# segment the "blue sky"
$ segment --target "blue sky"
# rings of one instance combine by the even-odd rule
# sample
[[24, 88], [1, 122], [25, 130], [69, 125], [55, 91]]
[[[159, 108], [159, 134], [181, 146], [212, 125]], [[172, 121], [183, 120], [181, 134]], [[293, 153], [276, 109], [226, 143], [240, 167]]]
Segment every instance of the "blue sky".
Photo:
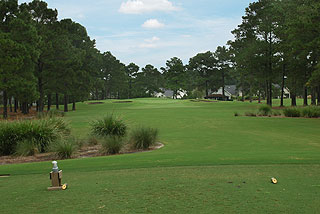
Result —
[[[225, 45], [227, 41], [233, 38], [230, 32], [238, 26], [241, 22], [241, 18], [244, 14], [245, 8], [254, 0], [140, 0], [46, 0], [50, 8], [56, 8], [59, 13], [59, 19], [70, 18], [86, 27], [87, 31], [91, 38], [96, 40], [97, 48], [102, 52], [109, 51], [125, 64], [133, 62], [143, 67], [147, 64], [151, 64], [159, 68], [165, 66], [165, 62], [172, 57], [178, 57], [182, 59], [184, 63], [188, 63], [189, 58], [201, 52], [209, 51], [215, 51], [216, 47]], [[31, 2], [20, 0], [19, 3], [26, 2]]]

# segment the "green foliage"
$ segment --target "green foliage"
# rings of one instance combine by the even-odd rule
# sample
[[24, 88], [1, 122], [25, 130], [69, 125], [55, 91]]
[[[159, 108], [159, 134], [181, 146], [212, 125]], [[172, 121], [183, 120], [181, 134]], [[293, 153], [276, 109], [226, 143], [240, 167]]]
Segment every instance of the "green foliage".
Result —
[[63, 111], [59, 111], [59, 110], [58, 110], [55, 109], [51, 110], [47, 112], [40, 112], [37, 114], [37, 118], [42, 119], [48, 118], [63, 117], [65, 116], [65, 113]]
[[32, 139], [33, 140], [25, 140], [18, 143], [16, 150], [15, 155], [22, 156], [32, 156], [36, 154], [37, 153], [39, 153], [40, 149], [38, 144]]
[[256, 117], [258, 115], [254, 112], [245, 112], [245, 116], [254, 117]]
[[116, 136], [107, 136], [109, 137], [105, 137], [101, 143], [101, 152], [104, 154], [118, 154], [123, 147], [124, 145], [124, 141], [122, 137]]
[[53, 145], [52, 143], [52, 148], [51, 148], [54, 153], [55, 153], [58, 158], [63, 159], [68, 159], [72, 157], [72, 156], [75, 152], [77, 148], [77, 145], [74, 139], [70, 138], [65, 138], [67, 139], [61, 139], [56, 142]]
[[271, 114], [272, 113], [272, 109], [271, 106], [267, 105], [262, 105], [264, 106], [260, 106], [259, 109], [259, 113], [264, 116], [267, 116]]
[[155, 144], [158, 136], [158, 130], [156, 129], [151, 128], [147, 127], [139, 127], [132, 131], [129, 142], [132, 148], [137, 149], [147, 149], [151, 146]]
[[97, 138], [93, 136], [89, 137], [89, 139], [87, 140], [87, 144], [90, 146], [94, 146], [99, 144], [99, 142]]
[[283, 114], [287, 117], [299, 117], [301, 116], [300, 109], [296, 107], [289, 107], [291, 108], [287, 108], [283, 109]]
[[44, 120], [19, 121], [9, 122], [0, 122], [0, 155], [8, 155], [16, 153], [17, 145], [21, 142], [28, 141], [34, 143], [40, 152], [45, 152], [48, 148], [51, 143], [57, 140], [66, 135], [70, 135], [70, 129], [66, 123], [61, 119], [55, 118]]
[[320, 117], [320, 107], [318, 106], [307, 106], [309, 107], [302, 108], [301, 111], [301, 116], [311, 118], [316, 118]]
[[127, 128], [127, 125], [120, 119], [111, 114], [106, 116], [102, 119], [94, 121], [91, 124], [91, 133], [94, 135], [102, 137], [111, 136], [117, 136], [121, 137], [125, 136]]

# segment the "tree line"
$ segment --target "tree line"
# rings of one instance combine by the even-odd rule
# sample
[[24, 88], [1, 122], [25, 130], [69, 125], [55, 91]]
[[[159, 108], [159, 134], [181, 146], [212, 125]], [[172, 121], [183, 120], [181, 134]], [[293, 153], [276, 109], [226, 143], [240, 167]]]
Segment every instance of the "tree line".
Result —
[[[138, 65], [131, 63], [126, 65], [119, 60], [109, 52], [101, 53], [95, 46], [95, 41], [88, 36], [86, 28], [70, 19], [57, 20], [58, 11], [49, 8], [46, 2], [37, 0], [19, 5], [17, 0], [0, 0], [0, 89], [3, 99], [3, 117], [7, 118], [8, 110], [16, 112], [20, 109], [26, 115], [34, 102], [38, 111], [50, 110], [54, 104], [58, 110], [60, 103], [64, 105], [64, 111], [68, 111], [68, 104], [72, 103], [72, 110], [76, 110], [76, 102], [91, 99], [98, 100], [112, 98], [126, 99], [152, 96], [157, 92], [161, 92], [164, 88], [172, 90], [175, 98], [181, 90], [187, 91], [187, 98], [206, 97], [213, 91], [228, 84], [236, 84], [243, 93], [243, 97], [250, 97], [257, 96], [262, 99], [266, 98], [268, 104], [272, 106], [273, 90], [275, 84], [288, 87], [291, 93], [292, 105], [296, 105], [296, 96], [304, 96], [304, 105], [308, 105], [308, 95], [312, 94], [312, 104], [320, 103], [320, 67], [319, 61], [320, 29], [320, 4], [315, 0], [260, 0], [249, 5], [246, 9], [240, 25], [233, 31], [234, 39], [227, 42], [226, 46], [219, 47], [213, 52], [200, 53], [189, 59], [188, 64], [184, 65], [181, 59], [174, 57], [168, 60], [163, 68], [158, 69], [150, 64], [140, 69]], [[283, 89], [281, 95], [281, 105], [283, 105]]]

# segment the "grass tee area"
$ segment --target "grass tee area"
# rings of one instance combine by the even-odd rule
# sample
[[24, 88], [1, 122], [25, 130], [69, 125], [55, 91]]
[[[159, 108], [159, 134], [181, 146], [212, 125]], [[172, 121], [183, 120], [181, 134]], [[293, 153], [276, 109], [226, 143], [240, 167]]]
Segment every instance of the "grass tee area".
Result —
[[[69, 187], [67, 191], [49, 192], [46, 188], [50, 185], [49, 174], [52, 166], [50, 162], [9, 165], [0, 165], [0, 174], [11, 174], [10, 178], [0, 178], [0, 213], [7, 213], [320, 213], [320, 119], [268, 117], [235, 117], [234, 112], [242, 113], [259, 108], [257, 103], [228, 102], [208, 103], [161, 99], [137, 99], [130, 103], [117, 103], [110, 100], [102, 104], [90, 105], [86, 103], [78, 104], [78, 110], [67, 114], [66, 119], [70, 122], [73, 134], [80, 138], [87, 138], [90, 122], [107, 114], [113, 113], [122, 117], [130, 127], [142, 125], [158, 128], [160, 141], [165, 144], [164, 148], [150, 152], [81, 159], [58, 161], [58, 165], [63, 171], [63, 181], [68, 183]], [[270, 177], [276, 177], [280, 183], [275, 185], [270, 182]]]

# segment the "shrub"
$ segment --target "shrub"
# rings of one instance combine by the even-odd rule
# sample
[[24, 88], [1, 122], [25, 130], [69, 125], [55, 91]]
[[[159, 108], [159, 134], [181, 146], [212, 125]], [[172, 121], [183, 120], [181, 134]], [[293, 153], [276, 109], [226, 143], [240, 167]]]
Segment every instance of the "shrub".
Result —
[[158, 130], [156, 129], [151, 128], [147, 127], [141, 127], [132, 131], [129, 142], [132, 148], [137, 149], [147, 149], [151, 146], [154, 145], [157, 139], [158, 134]]
[[235, 112], [234, 115], [236, 117], [241, 115], [237, 112]]
[[252, 112], [245, 112], [245, 116], [255, 117], [258, 115], [256, 113]]
[[301, 116], [311, 118], [316, 118], [320, 117], [320, 107], [313, 106], [309, 106], [304, 108], [301, 110]]
[[113, 136], [117, 136], [121, 137], [125, 136], [127, 128], [126, 124], [120, 119], [112, 115], [109, 115], [103, 118], [103, 119], [92, 122], [91, 127], [91, 132], [93, 135], [102, 136], [100, 137]]
[[22, 156], [32, 156], [39, 152], [39, 147], [35, 141], [33, 140], [26, 140], [19, 142], [16, 149], [15, 155]]
[[68, 139], [62, 139], [56, 142], [52, 145], [52, 150], [56, 155], [58, 158], [63, 159], [68, 159], [72, 157], [72, 156], [75, 152], [77, 148], [75, 141], [71, 138], [66, 138]]
[[90, 137], [87, 141], [87, 144], [90, 146], [94, 146], [99, 144], [99, 143], [98, 139], [94, 137]]
[[283, 109], [283, 114], [287, 117], [300, 117], [300, 110], [296, 107], [293, 107], [289, 108]]
[[0, 155], [10, 155], [16, 153], [17, 146], [20, 142], [27, 141], [33, 142], [36, 146], [40, 152], [45, 152], [48, 148], [51, 143], [70, 133], [70, 130], [66, 123], [61, 119], [57, 118], [49, 119], [23, 121], [5, 122], [0, 122]]
[[57, 109], [53, 109], [47, 112], [41, 112], [37, 114], [37, 118], [42, 119], [49, 118], [60, 117], [64, 117], [65, 115], [66, 114], [62, 111], [56, 110]]
[[118, 136], [107, 136], [109, 137], [105, 137], [101, 144], [102, 147], [101, 148], [102, 153], [107, 154], [118, 154], [122, 148], [124, 144], [123, 142], [123, 138]]
[[263, 116], [267, 116], [271, 114], [272, 110], [271, 106], [267, 105], [262, 105], [264, 106], [260, 106], [259, 109], [259, 113]]
[[272, 115], [275, 116], [281, 116], [282, 115], [280, 111], [275, 111], [277, 110], [273, 111], [272, 110]]

